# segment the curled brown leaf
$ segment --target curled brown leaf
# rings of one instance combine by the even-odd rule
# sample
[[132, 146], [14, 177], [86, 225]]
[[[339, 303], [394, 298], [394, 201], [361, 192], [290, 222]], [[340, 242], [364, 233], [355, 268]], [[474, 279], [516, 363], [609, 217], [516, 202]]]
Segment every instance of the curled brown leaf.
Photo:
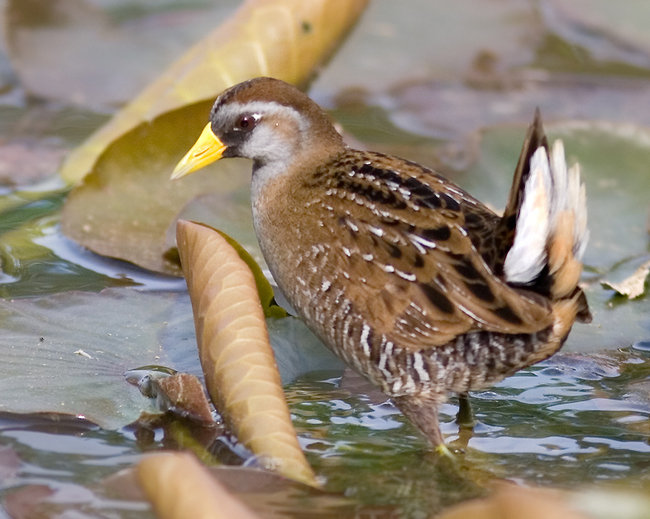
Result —
[[243, 444], [263, 460], [267, 466], [294, 480], [314, 485], [315, 477], [301, 450], [292, 423], [272, 349], [270, 345], [264, 316], [253, 274], [237, 253], [219, 233], [206, 226], [186, 221], [178, 221], [177, 240], [182, 265], [192, 302], [199, 353], [209, 394], [228, 425]]

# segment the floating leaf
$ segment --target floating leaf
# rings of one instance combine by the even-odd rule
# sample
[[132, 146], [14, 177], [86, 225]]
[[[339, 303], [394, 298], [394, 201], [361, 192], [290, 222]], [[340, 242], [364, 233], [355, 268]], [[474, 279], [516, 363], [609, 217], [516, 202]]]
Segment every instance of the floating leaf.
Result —
[[199, 353], [209, 393], [217, 408], [240, 441], [269, 465], [288, 477], [314, 485], [315, 479], [298, 443], [269, 340], [253, 274], [237, 253], [220, 234], [205, 226], [181, 220], [178, 224], [177, 242], [193, 308]]
[[[173, 319], [180, 296], [172, 293], [143, 293], [126, 289], [108, 289], [99, 294], [72, 292], [32, 299], [0, 300], [0, 318], [3, 324], [3, 332], [0, 338], [0, 356], [3, 360], [0, 370], [0, 410], [19, 413], [56, 412], [80, 415], [106, 428], [118, 428], [135, 420], [143, 410], [154, 410], [137, 389], [126, 382], [123, 372], [144, 364], [162, 364], [200, 373], [197, 356], [184, 350], [185, 363], [174, 362], [161, 346], [160, 337]], [[191, 335], [191, 329], [186, 328], [186, 333]]]
[[[549, 0], [542, 11], [552, 30], [573, 44], [588, 50], [593, 58], [603, 61], [616, 61], [646, 68], [650, 67], [650, 37], [647, 30], [647, 21], [650, 16], [650, 5], [643, 0], [629, 0], [623, 5], [617, 5], [607, 0], [577, 0], [570, 2], [564, 2], [560, 0]], [[575, 49], [571, 54], [579, 55]]]
[[[534, 54], [535, 45], [545, 30], [535, 5], [531, 3], [505, 0], [495, 3], [487, 3], [464, 0], [449, 2], [442, 0], [419, 0], [408, 4], [410, 9], [401, 9], [391, 2], [373, 2], [346, 47], [346, 52], [338, 55], [322, 76], [322, 82], [335, 90], [352, 88], [384, 94], [405, 83], [420, 84], [438, 80], [445, 82], [451, 78], [463, 76], [486, 63], [493, 65], [493, 73], [499, 75], [508, 68], [526, 65]], [[447, 111], [445, 104], [435, 107], [439, 113]]]
[[[201, 371], [195, 343], [191, 305], [186, 294], [174, 292], [142, 292], [127, 288], [113, 288], [98, 293], [69, 292], [39, 297], [0, 301], [0, 318], [3, 328], [0, 340], [0, 411], [19, 413], [57, 412], [83, 416], [105, 428], [116, 429], [135, 421], [142, 411], [158, 412], [157, 408], [124, 378], [126, 372], [145, 365], [165, 366], [175, 370], [199, 375]], [[270, 319], [272, 339], [284, 383], [289, 383], [307, 372], [319, 369], [337, 369], [341, 364], [297, 318]]]
[[637, 268], [634, 273], [619, 282], [604, 280], [600, 282], [604, 287], [614, 290], [618, 293], [631, 299], [639, 298], [644, 292], [645, 282], [650, 272], [650, 261], [647, 261]]
[[191, 455], [183, 453], [168, 453], [149, 454], [139, 462], [137, 469], [137, 478], [159, 519], [177, 519], [210, 517], [216, 519], [254, 519], [258, 517], [233, 496]]

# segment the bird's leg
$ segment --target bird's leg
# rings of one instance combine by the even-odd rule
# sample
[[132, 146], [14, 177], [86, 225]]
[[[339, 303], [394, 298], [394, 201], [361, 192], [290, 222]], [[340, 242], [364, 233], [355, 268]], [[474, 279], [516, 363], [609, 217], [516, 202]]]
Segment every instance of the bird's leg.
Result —
[[473, 429], [475, 422], [473, 415], [470, 398], [468, 392], [463, 392], [458, 394], [458, 398], [459, 404], [458, 412], [456, 417], [456, 421], [460, 428]]
[[445, 397], [435, 398], [420, 398], [411, 396], [393, 397], [394, 403], [409, 420], [420, 429], [436, 452], [446, 456], [452, 456], [449, 450], [445, 445], [443, 437], [439, 427], [438, 412], [438, 407], [439, 403]]

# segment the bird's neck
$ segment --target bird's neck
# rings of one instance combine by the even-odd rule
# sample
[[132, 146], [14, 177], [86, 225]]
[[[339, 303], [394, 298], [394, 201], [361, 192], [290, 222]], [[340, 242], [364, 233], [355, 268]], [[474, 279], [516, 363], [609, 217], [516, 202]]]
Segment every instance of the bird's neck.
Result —
[[287, 149], [287, 153], [268, 161], [260, 160], [254, 160], [253, 167], [251, 189], [251, 195], [253, 206], [258, 202], [266, 204], [275, 204], [274, 196], [289, 193], [298, 184], [321, 165], [328, 163], [343, 152], [346, 148], [339, 134], [332, 129], [333, 134], [325, 135], [319, 135], [319, 139], [310, 138], [306, 139], [300, 139], [297, 144]]
[[295, 270], [298, 266], [299, 256], [297, 248], [311, 240], [314, 236], [305, 236], [305, 224], [314, 208], [309, 206], [316, 194], [310, 186], [310, 179], [320, 164], [329, 164], [346, 149], [342, 146], [334, 148], [326, 155], [317, 157], [313, 154], [304, 158], [298, 157], [286, 168], [277, 164], [260, 164], [254, 169], [251, 190], [251, 197], [253, 220], [256, 234], [265, 259], [277, 282], [284, 285], [282, 275]]

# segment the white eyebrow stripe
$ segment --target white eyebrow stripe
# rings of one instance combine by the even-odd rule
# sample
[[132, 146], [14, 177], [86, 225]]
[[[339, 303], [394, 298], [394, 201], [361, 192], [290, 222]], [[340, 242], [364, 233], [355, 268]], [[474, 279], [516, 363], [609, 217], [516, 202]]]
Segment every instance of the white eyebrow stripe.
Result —
[[263, 115], [265, 114], [270, 115], [277, 114], [294, 119], [297, 122], [301, 132], [306, 131], [309, 125], [306, 118], [302, 116], [296, 109], [273, 101], [252, 101], [245, 103], [241, 103], [232, 101], [224, 104], [219, 107], [219, 112], [225, 120], [229, 120], [239, 114], [247, 113], [251, 113]]

